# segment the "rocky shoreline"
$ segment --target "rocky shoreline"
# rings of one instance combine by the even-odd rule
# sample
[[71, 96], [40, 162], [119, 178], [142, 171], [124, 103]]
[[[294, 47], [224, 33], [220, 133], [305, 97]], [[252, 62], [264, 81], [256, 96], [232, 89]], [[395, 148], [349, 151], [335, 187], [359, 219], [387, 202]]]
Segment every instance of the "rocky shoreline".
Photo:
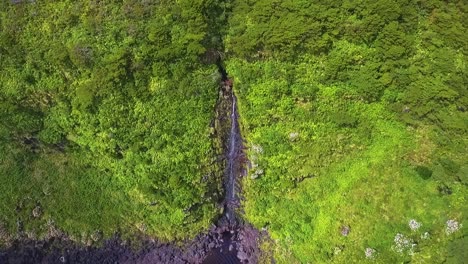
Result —
[[[213, 226], [208, 233], [199, 235], [193, 240], [180, 247], [170, 244], [159, 243], [153, 240], [148, 240], [144, 242], [142, 247], [138, 249], [133, 249], [131, 244], [122, 240], [117, 236], [105, 241], [102, 246], [83, 246], [65, 238], [52, 238], [46, 241], [42, 240], [38, 241], [25, 239], [14, 241], [11, 246], [6, 249], [0, 249], [0, 263], [16, 263], [20, 264], [39, 263], [49, 264], [72, 263], [143, 263], [172, 263], [176, 264], [189, 263], [209, 263], [210, 252], [228, 250], [236, 253], [239, 263], [257, 263], [260, 252], [258, 248], [259, 238], [263, 235], [249, 225], [243, 225], [234, 229], [227, 225]], [[234, 243], [227, 245], [225, 239], [226, 234], [232, 234]]]

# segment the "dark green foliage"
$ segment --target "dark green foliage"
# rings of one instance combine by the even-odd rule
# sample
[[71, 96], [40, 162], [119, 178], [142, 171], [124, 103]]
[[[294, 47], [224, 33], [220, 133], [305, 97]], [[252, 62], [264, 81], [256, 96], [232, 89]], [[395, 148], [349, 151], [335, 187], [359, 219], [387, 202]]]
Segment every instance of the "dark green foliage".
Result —
[[[443, 262], [447, 255], [446, 247], [452, 237], [443, 230], [449, 218], [460, 222], [466, 215], [466, 180], [468, 116], [466, 106], [468, 102], [466, 52], [468, 38], [466, 34], [467, 6], [464, 1], [342, 1], [258, 1], [238, 0], [233, 2], [229, 33], [226, 42], [227, 50], [232, 57], [228, 64], [228, 72], [234, 77], [245, 136], [250, 147], [249, 156], [253, 164], [249, 177], [244, 181], [246, 218], [259, 228], [266, 228], [276, 242], [273, 249], [278, 263], [366, 263]], [[395, 240], [397, 233], [407, 237], [415, 244], [414, 249], [395, 250]], [[410, 218], [422, 222], [422, 227], [412, 231], [407, 227]], [[344, 225], [352, 227], [348, 237], [341, 236], [340, 231]], [[377, 251], [373, 259], [366, 259], [366, 247]], [[464, 247], [458, 243], [452, 247]], [[462, 253], [453, 259], [461, 259]]]
[[425, 180], [430, 179], [432, 175], [432, 171], [428, 168], [424, 166], [417, 166], [415, 169], [419, 176]]
[[463, 165], [457, 174], [457, 177], [460, 182], [466, 185], [468, 185], [468, 166], [466, 165]]
[[335, 113], [331, 114], [331, 118], [332, 122], [336, 123], [339, 127], [355, 127], [357, 123], [357, 119], [354, 117], [346, 113], [338, 112], [339, 113]]
[[453, 264], [464, 263], [468, 258], [468, 251], [466, 250], [468, 247], [468, 235], [467, 237], [466, 235], [461, 238], [455, 240], [449, 243], [448, 250], [448, 256], [445, 262], [445, 263], [450, 264], [448, 263]]
[[[267, 228], [273, 239], [272, 244], [278, 263], [346, 263], [457, 262], [464, 260], [463, 249], [466, 243], [465, 233], [446, 234], [445, 225], [448, 218], [463, 222], [466, 216], [468, 104], [467, 35], [468, 8], [466, 1], [406, 0], [311, 1], [307, 0], [159, 1], [46, 1], [0, 2], [0, 178], [0, 223], [14, 234], [17, 219], [24, 222], [25, 230], [44, 235], [48, 220], [53, 219], [59, 228], [86, 242], [90, 233], [101, 230], [108, 237], [119, 229], [125, 234], [140, 232], [165, 240], [187, 238], [208, 227], [219, 212], [221, 169], [215, 158], [220, 155], [210, 131], [219, 81], [214, 62], [223, 57], [233, 81], [252, 168], [244, 182], [246, 218], [259, 228]], [[400, 253], [393, 247], [397, 232], [409, 238], [418, 246]], [[43, 208], [43, 218], [31, 219], [31, 211], [38, 203]], [[366, 259], [364, 252], [368, 247], [376, 249], [375, 260]], [[423, 223], [417, 231], [408, 228], [410, 218]], [[352, 230], [346, 238], [340, 234], [341, 227], [350, 225]]]
[[[216, 67], [203, 64], [200, 59], [207, 49], [221, 49], [221, 35], [229, 4], [215, 1], [162, 1], [157, 3], [128, 0], [117, 2], [87, 1], [48, 1], [14, 4], [4, 1], [0, 4], [0, 62], [1, 134], [2, 159], [0, 176], [5, 184], [1, 196], [0, 213], [8, 217], [0, 220], [12, 228], [17, 217], [25, 221], [28, 231], [42, 233], [45, 219], [29, 222], [30, 205], [16, 217], [13, 209], [28, 195], [41, 203], [45, 216], [56, 221], [58, 227], [71, 234], [82, 236], [101, 230], [108, 236], [120, 229], [125, 235], [137, 232], [143, 232], [165, 240], [192, 236], [207, 227], [218, 212], [216, 205], [219, 198], [221, 180], [219, 167], [213, 161], [216, 154], [209, 132], [218, 86]], [[217, 23], [218, 27], [210, 27], [209, 23]], [[10, 151], [16, 155], [4, 155]]]

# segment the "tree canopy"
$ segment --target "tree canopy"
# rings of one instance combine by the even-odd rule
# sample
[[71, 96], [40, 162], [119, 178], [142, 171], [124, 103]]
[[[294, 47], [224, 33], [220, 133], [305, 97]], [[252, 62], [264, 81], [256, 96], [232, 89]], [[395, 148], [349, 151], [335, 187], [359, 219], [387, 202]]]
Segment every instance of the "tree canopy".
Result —
[[223, 170], [222, 151], [212, 127], [220, 80], [216, 62], [223, 60], [237, 96], [241, 125], [250, 166], [248, 174], [242, 181], [244, 220], [268, 231], [272, 239], [262, 247], [272, 251], [278, 263], [419, 262], [456, 263], [464, 259], [467, 227], [467, 157], [468, 103], [467, 35], [468, 7], [466, 1], [414, 0], [376, 0], [340, 1], [280, 0], [76, 1], [66, 0], [20, 1], [0, 1], [0, 209], [0, 244], [6, 244], [23, 231], [31, 238], [48, 238], [52, 225], [75, 240], [89, 245], [101, 233], [107, 238], [119, 231], [124, 237], [149, 236], [165, 241], [185, 240], [208, 228], [221, 212]]

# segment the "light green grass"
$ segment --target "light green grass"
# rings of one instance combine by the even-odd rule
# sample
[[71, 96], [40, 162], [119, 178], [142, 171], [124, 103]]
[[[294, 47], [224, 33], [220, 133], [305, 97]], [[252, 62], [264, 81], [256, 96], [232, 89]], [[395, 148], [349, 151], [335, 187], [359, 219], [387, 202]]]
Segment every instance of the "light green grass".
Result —
[[[389, 263], [399, 263], [408, 260], [418, 263], [437, 263], [442, 261], [447, 253], [447, 242], [465, 233], [464, 229], [450, 236], [445, 234], [445, 222], [449, 219], [456, 219], [461, 222], [466, 220], [466, 187], [459, 183], [451, 184], [453, 193], [449, 195], [441, 195], [438, 190], [440, 182], [433, 179], [424, 180], [413, 168], [421, 162], [429, 163], [435, 148], [428, 140], [435, 134], [429, 129], [408, 127], [398, 121], [383, 102], [368, 103], [355, 99], [346, 86], [326, 86], [319, 84], [303, 69], [312, 69], [314, 65], [299, 63], [294, 71], [290, 64], [273, 61], [249, 63], [233, 59], [229, 65], [234, 77], [240, 100], [240, 111], [248, 144], [262, 146], [263, 154], [249, 149], [250, 157], [265, 173], [256, 179], [246, 178], [244, 182], [246, 219], [259, 228], [267, 228], [276, 245], [273, 250], [278, 263], [362, 263], [366, 262]], [[308, 83], [319, 87], [314, 97], [306, 102], [296, 101], [287, 105], [285, 113], [280, 110], [287, 102], [284, 95], [295, 93], [294, 82]], [[418, 244], [412, 257], [406, 252], [401, 254], [392, 250], [397, 232], [410, 237]], [[408, 225], [409, 219], [415, 219], [423, 225], [418, 231], [411, 231]], [[365, 258], [364, 250], [368, 247], [375, 249], [377, 253], [372, 261]], [[350, 236], [344, 237], [340, 234], [341, 226], [351, 226]], [[289, 139], [290, 132], [299, 132], [298, 140]], [[420, 239], [423, 232], [429, 232], [431, 238], [427, 240]], [[354, 122], [350, 127], [345, 124], [346, 118]], [[333, 117], [338, 113], [342, 113], [345, 119]], [[308, 175], [315, 176], [301, 181], [301, 177]], [[255, 73], [255, 79], [247, 79]], [[342, 251], [335, 254], [337, 247]], [[259, 96], [260, 91], [267, 96]]]

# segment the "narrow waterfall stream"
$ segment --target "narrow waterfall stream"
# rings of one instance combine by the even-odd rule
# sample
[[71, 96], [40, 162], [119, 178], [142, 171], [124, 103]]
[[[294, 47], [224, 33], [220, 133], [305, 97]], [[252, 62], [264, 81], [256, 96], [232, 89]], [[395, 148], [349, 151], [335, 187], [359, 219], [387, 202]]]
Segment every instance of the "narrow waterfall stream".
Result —
[[238, 232], [240, 225], [242, 225], [238, 216], [238, 210], [240, 205], [239, 182], [244, 164], [242, 164], [243, 148], [243, 142], [238, 121], [237, 99], [234, 93], [232, 80], [228, 78], [227, 73], [219, 61], [218, 68], [222, 78], [219, 100], [217, 109], [219, 126], [221, 129], [221, 137], [224, 142], [224, 150], [226, 159], [224, 177], [224, 212], [218, 224], [220, 226], [224, 226], [225, 230], [223, 234], [223, 243], [221, 247], [213, 249], [208, 255], [203, 264], [234, 263], [242, 263], [238, 256], [238, 250], [240, 246], [240, 242]]
[[237, 99], [232, 90], [231, 99], [232, 104], [231, 113], [231, 127], [229, 139], [230, 144], [229, 147], [229, 152], [227, 162], [227, 167], [225, 189], [226, 196], [225, 201], [225, 214], [228, 220], [231, 224], [235, 224], [237, 222], [235, 212], [235, 210], [238, 206], [239, 202], [239, 198], [237, 184], [238, 178], [240, 175], [238, 160], [240, 154], [242, 150], [242, 142], [240, 134], [238, 122], [237, 105]]

